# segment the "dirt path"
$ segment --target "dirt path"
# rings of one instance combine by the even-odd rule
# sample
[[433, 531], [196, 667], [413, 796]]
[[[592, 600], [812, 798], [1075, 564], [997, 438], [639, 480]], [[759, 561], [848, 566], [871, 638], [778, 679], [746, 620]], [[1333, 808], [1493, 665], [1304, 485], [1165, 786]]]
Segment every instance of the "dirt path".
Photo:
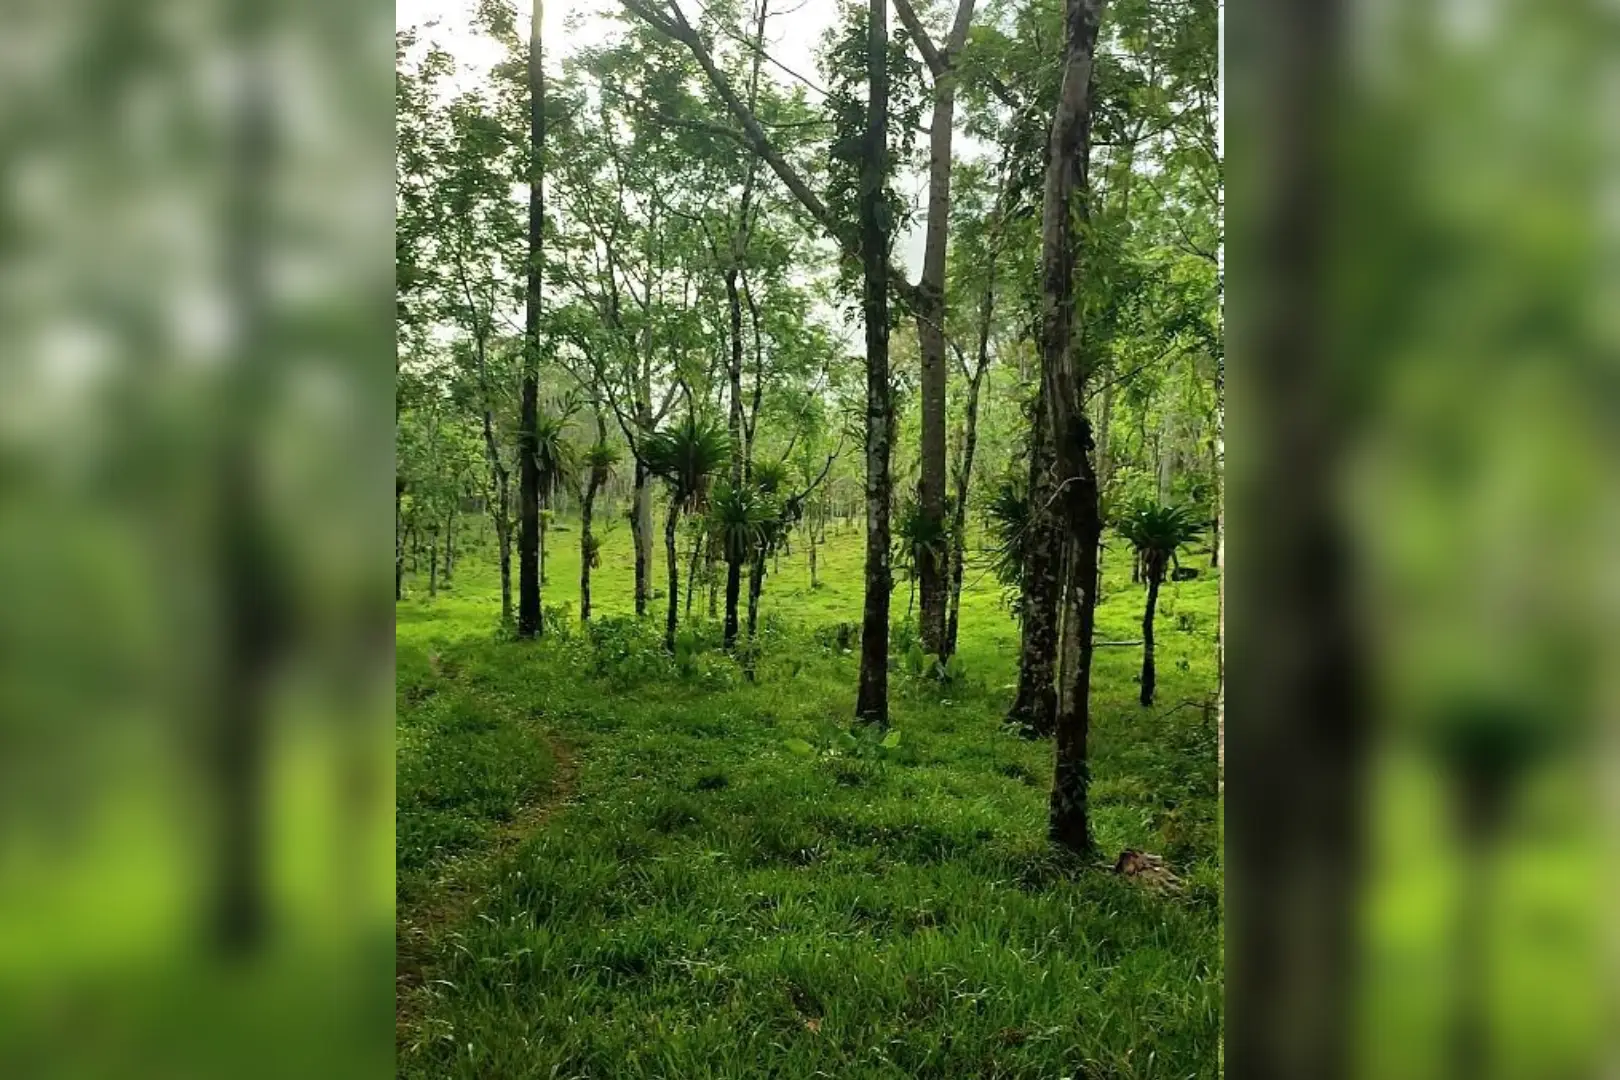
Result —
[[556, 765], [549, 789], [539, 800], [521, 808], [510, 822], [504, 823], [488, 845], [455, 859], [429, 897], [396, 912], [396, 1038], [403, 1043], [419, 1030], [422, 1000], [433, 972], [433, 959], [441, 953], [444, 940], [453, 935], [472, 916], [479, 903], [493, 885], [495, 873], [523, 841], [541, 829], [555, 811], [566, 805], [576, 790], [578, 765], [568, 745], [553, 735], [540, 734], [551, 747]]

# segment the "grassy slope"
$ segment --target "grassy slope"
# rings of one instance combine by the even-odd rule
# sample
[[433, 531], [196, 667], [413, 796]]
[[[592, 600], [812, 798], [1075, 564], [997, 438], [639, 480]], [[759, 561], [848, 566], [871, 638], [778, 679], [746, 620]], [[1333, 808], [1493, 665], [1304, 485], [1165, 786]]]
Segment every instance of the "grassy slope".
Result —
[[[1093, 728], [1095, 829], [1105, 851], [1134, 846], [1165, 853], [1189, 884], [1181, 896], [1160, 896], [1106, 873], [1063, 871], [1042, 844], [1050, 749], [999, 730], [1015, 673], [1017, 633], [991, 582], [970, 571], [960, 638], [967, 676], [950, 687], [895, 673], [892, 712], [900, 747], [828, 754], [853, 708], [856, 659], [817, 639], [816, 629], [859, 618], [861, 535], [834, 530], [820, 563], [824, 588], [812, 592], [800, 549], [766, 585], [766, 644], [758, 684], [747, 684], [702, 627], [677, 665], [656, 649], [656, 629], [619, 618], [632, 607], [629, 537], [622, 524], [609, 535], [593, 590], [600, 619], [594, 642], [570, 631], [529, 647], [494, 640], [499, 586], [490, 566], [470, 560], [433, 604], [420, 592], [399, 606], [401, 922], [429, 922], [428, 977], [403, 991], [400, 1072], [407, 1076], [710, 1077], [1188, 1077], [1217, 1076], [1222, 986], [1220, 887], [1212, 729], [1197, 706], [1213, 686], [1214, 579], [1166, 586], [1159, 617], [1161, 704], [1147, 711], [1134, 704], [1139, 648], [1098, 650]], [[1135, 639], [1142, 596], [1112, 550], [1099, 639]], [[546, 603], [577, 602], [577, 532], [552, 531]], [[520, 842], [501, 823], [533, 800], [568, 799]], [[576, 758], [577, 773], [560, 792], [551, 735]], [[454, 890], [474, 899], [445, 905]]]

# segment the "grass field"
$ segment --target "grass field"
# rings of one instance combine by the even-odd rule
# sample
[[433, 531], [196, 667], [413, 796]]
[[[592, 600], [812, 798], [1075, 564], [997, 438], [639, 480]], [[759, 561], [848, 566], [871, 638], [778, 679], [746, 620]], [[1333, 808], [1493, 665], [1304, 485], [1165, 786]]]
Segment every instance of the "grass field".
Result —
[[[1159, 704], [1136, 705], [1139, 647], [1097, 650], [1092, 731], [1094, 831], [1106, 856], [1134, 846], [1163, 854], [1186, 884], [1163, 893], [1097, 868], [1062, 864], [1043, 843], [1051, 748], [1001, 729], [1015, 676], [1018, 634], [993, 581], [970, 567], [961, 623], [961, 676], [945, 684], [910, 671], [904, 647], [895, 649], [891, 713], [898, 746], [849, 737], [858, 663], [829, 629], [860, 618], [862, 534], [832, 527], [814, 591], [799, 547], [766, 582], [758, 682], [748, 683], [701, 614], [672, 659], [658, 647], [660, 619], [633, 620], [630, 537], [622, 522], [608, 534], [593, 585], [597, 618], [589, 635], [577, 627], [578, 534], [562, 522], [549, 532], [545, 605], [556, 614], [543, 641], [521, 646], [498, 635], [498, 580], [490, 561], [469, 555], [434, 601], [419, 580], [398, 608], [398, 816], [399, 1074], [409, 1077], [882, 1077], [1173, 1078], [1219, 1076], [1222, 993], [1222, 889], [1213, 725], [1202, 704], [1214, 693], [1215, 578], [1166, 585], [1159, 610]], [[1110, 545], [1098, 640], [1137, 639], [1144, 591], [1128, 581], [1128, 555]], [[895, 589], [896, 623], [906, 612], [907, 583]]]

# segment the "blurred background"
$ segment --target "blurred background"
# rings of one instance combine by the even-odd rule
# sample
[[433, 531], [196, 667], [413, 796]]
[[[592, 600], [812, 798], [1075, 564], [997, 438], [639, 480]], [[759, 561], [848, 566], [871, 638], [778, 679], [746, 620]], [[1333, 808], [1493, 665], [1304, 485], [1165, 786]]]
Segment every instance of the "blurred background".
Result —
[[[0, 1076], [384, 1076], [393, 1044], [391, 633], [389, 587], [392, 343], [391, 8], [348, 0], [5, 1], [0, 7], [0, 1054]], [[1620, 700], [1620, 483], [1615, 472], [1620, 342], [1620, 11], [1563, 0], [1236, 0], [1226, 9], [1229, 323], [1229, 1074], [1241, 1078], [1578, 1078], [1616, 1075], [1616, 707]]]
[[1229, 772], [1229, 1075], [1243, 1077], [1566, 1078], [1616, 1076], [1614, 847], [1620, 491], [1615, 455], [1620, 297], [1620, 84], [1615, 49], [1620, 8], [1539, 0], [1343, 0], [1312, 4], [1234, 0], [1226, 8], [1227, 145], [1229, 156]]
[[392, 8], [377, 3], [168, 0], [53, 2], [0, 2], [0, 948], [0, 1076], [386, 1076], [392, 1051], [392, 632], [388, 561], [392, 354]]

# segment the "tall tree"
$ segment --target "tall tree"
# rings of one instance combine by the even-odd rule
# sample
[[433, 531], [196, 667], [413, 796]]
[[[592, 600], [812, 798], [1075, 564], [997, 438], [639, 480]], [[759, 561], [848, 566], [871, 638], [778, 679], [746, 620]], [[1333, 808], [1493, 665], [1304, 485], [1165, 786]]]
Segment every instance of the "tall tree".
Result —
[[1027, 487], [1027, 513], [1022, 521], [1025, 535], [1020, 552], [1024, 563], [1020, 586], [1021, 641], [1017, 690], [1007, 719], [1028, 737], [1044, 737], [1053, 734], [1057, 720], [1056, 660], [1063, 533], [1053, 506], [1056, 486], [1053, 479], [1055, 462], [1045, 384], [1038, 387], [1031, 409]]
[[860, 184], [861, 248], [863, 259], [867, 397], [865, 434], [867, 534], [861, 656], [856, 716], [867, 723], [888, 725], [887, 671], [889, 646], [889, 612], [892, 577], [890, 565], [890, 514], [891, 500], [890, 445], [893, 423], [889, 366], [889, 211], [886, 202], [888, 93], [887, 0], [870, 0], [868, 16], [868, 117]]
[[537, 438], [544, 209], [545, 87], [543, 67], [543, 0], [532, 0], [528, 66], [530, 132], [528, 169], [529, 191], [528, 252], [525, 276], [525, 320], [519, 444], [520, 456], [518, 637], [531, 638], [541, 633], [539, 541], [540, 477], [537, 455]]
[[[921, 357], [920, 397], [921, 434], [918, 508], [924, 531], [936, 536], [945, 536], [947, 354], [946, 350], [946, 261], [950, 219], [952, 150], [959, 57], [966, 43], [974, 9], [974, 0], [959, 0], [943, 49], [936, 46], [908, 0], [894, 0], [896, 11], [933, 77], [929, 146], [928, 195], [923, 263], [914, 311]], [[920, 628], [925, 651], [944, 658], [947, 653], [947, 570], [943, 545], [926, 545], [920, 552], [918, 571], [920, 590]]]
[[1092, 73], [1103, 0], [1066, 0], [1063, 74], [1057, 108], [1052, 121], [1042, 209], [1042, 285], [1041, 360], [1043, 388], [1059, 480], [1056, 494], [1071, 547], [1066, 618], [1077, 619], [1079, 642], [1077, 661], [1062, 670], [1055, 736], [1055, 766], [1049, 818], [1049, 836], [1055, 844], [1080, 854], [1092, 849], [1088, 809], [1089, 681], [1094, 611], [1097, 549], [1100, 527], [1096, 480], [1090, 460], [1091, 435], [1080, 395], [1086, 375], [1075, 340], [1075, 279], [1080, 237], [1076, 219], [1085, 212]]

